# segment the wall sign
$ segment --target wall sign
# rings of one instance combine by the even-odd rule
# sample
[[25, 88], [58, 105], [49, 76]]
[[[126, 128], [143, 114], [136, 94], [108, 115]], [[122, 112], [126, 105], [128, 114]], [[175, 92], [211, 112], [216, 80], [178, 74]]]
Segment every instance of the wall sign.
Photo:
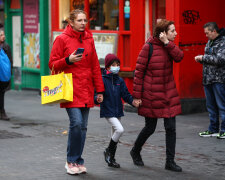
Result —
[[95, 41], [95, 46], [99, 61], [100, 65], [102, 68], [105, 67], [104, 62], [105, 56], [109, 53], [117, 54], [117, 42], [118, 34], [114, 33], [93, 33], [94, 43]]
[[23, 16], [24, 30], [25, 33], [38, 33], [39, 14], [39, 0], [23, 0], [23, 9], [24, 7], [23, 14], [24, 12]]

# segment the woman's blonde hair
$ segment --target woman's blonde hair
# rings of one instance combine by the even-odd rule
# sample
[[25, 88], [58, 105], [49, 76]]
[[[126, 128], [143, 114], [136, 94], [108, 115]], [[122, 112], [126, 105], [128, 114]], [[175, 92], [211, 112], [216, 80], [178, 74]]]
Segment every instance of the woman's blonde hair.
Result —
[[87, 17], [87, 13], [85, 11], [78, 9], [74, 9], [76, 10], [72, 10], [70, 13], [69, 18], [67, 18], [67, 22], [73, 22], [75, 18], [76, 19], [79, 13], [80, 15], [81, 13], [86, 15]]

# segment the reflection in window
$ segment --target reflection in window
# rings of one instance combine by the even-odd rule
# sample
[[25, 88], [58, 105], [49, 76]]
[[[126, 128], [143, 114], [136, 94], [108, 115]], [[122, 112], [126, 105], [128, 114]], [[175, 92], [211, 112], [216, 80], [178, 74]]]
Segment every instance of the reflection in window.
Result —
[[119, 0], [89, 0], [90, 6], [89, 4], [90, 10], [90, 20], [89, 18], [90, 24], [90, 29], [103, 30], [118, 30], [119, 22]]
[[72, 9], [71, 10], [75, 9], [79, 9], [84, 10], [84, 0], [71, 0], [71, 5]]
[[166, 17], [166, 13], [165, 6], [166, 8], [165, 4], [165, 0], [153, 0], [152, 2], [153, 12], [152, 10], [153, 23], [152, 21], [153, 25], [153, 29], [155, 29], [155, 26], [158, 20], [161, 19], [165, 19]]
[[60, 25], [59, 27], [60, 29], [64, 29], [66, 27], [67, 23], [66, 19], [69, 18], [70, 8], [71, 10], [71, 5], [72, 1], [70, 0], [59, 0], [59, 25]]
[[[89, 0], [89, 13], [90, 29], [101, 30], [118, 30], [119, 24], [119, 0]], [[69, 17], [69, 12], [73, 10], [74, 9], [80, 9], [84, 10], [85, 2], [85, 0], [59, 0], [59, 18], [60, 29], [64, 29], [66, 27], [67, 23], [65, 20]]]
[[4, 25], [4, 5], [3, 0], [0, 0], [0, 27], [1, 29]]

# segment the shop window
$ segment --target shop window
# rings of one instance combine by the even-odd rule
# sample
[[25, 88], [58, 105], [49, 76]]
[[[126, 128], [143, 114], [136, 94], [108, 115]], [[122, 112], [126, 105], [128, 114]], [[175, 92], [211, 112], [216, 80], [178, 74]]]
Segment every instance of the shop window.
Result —
[[3, 0], [0, 0], [0, 9], [4, 9], [4, 4]]
[[[27, 0], [23, 0], [23, 66], [27, 68], [41, 69], [40, 68], [40, 38], [39, 25], [40, 27], [39, 18], [39, 0], [31, 0], [33, 1]], [[18, 20], [14, 18], [14, 27], [18, 27]], [[17, 28], [13, 28], [14, 30]]]
[[68, 22], [65, 20], [70, 17], [69, 16], [70, 12], [74, 9], [79, 9], [84, 10], [84, 3], [85, 5], [84, 1], [86, 0], [59, 0], [59, 28], [61, 29], [65, 29], [66, 25], [67, 27]]
[[[119, 24], [119, 0], [89, 0], [89, 12], [87, 12], [89, 15], [89, 21], [90, 29], [99, 30], [118, 30]], [[59, 0], [59, 26], [60, 30], [65, 28], [67, 24], [66, 20], [69, 16], [70, 11], [74, 9], [84, 9], [85, 1], [86, 0]]]
[[119, 24], [119, 0], [89, 0], [90, 14], [90, 29], [101, 30], [118, 30]]
[[84, 7], [84, 0], [71, 0], [71, 6], [69, 7], [72, 7], [71, 10], [76, 9], [82, 9], [83, 11]]
[[130, 30], [130, 1], [129, 0], [125, 0], [124, 9], [124, 29], [126, 30]]
[[3, 0], [0, 0], [0, 27], [1, 29], [4, 25], [4, 5]]
[[69, 14], [71, 10], [72, 0], [59, 0], [59, 29], [64, 29], [66, 27], [67, 23], [66, 19], [69, 17]]
[[165, 4], [165, 0], [153, 0], [152, 3], [153, 9], [152, 13], [154, 14], [152, 14], [153, 20], [153, 30], [155, 27], [155, 23], [156, 25], [157, 20], [161, 19], [165, 19], [166, 18], [166, 14], [165, 10], [166, 12]]

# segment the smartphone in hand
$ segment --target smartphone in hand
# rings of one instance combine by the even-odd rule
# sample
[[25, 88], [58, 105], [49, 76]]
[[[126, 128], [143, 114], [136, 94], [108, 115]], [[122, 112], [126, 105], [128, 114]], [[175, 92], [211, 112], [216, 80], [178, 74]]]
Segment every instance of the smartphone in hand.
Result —
[[80, 54], [82, 54], [79, 56], [83, 56], [82, 55], [84, 51], [84, 48], [78, 48], [75, 53], [75, 55]]

